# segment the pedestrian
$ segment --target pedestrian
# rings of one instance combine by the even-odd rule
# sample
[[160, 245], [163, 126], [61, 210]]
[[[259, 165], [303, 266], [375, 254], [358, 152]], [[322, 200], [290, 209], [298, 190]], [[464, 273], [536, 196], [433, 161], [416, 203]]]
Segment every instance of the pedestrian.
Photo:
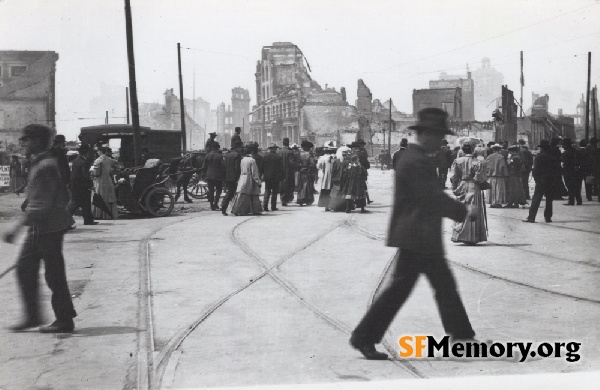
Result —
[[585, 176], [585, 159], [582, 153], [572, 146], [572, 141], [569, 137], [562, 140], [564, 151], [561, 156], [562, 166], [562, 172], [564, 180], [568, 193], [568, 202], [566, 205], [578, 205], [582, 205], [581, 188], [582, 182]]
[[216, 142], [211, 145], [211, 149], [208, 155], [207, 154], [200, 169], [207, 182], [208, 192], [207, 196], [211, 210], [218, 211], [219, 209], [218, 205], [222, 190], [223, 175], [224, 171], [223, 162], [223, 157], [220, 151], [220, 144]]
[[336, 151], [340, 154], [332, 161], [331, 173], [332, 171], [332, 185], [330, 193], [330, 200], [328, 208], [332, 211], [336, 212], [339, 211], [344, 211], [346, 203], [342, 191], [347, 180], [347, 166], [350, 162], [350, 148], [343, 146]]
[[263, 162], [263, 157], [259, 152], [259, 146], [258, 142], [255, 142], [254, 141], [252, 151], [253, 149], [252, 156], [256, 162], [259, 171], [259, 175], [263, 176], [262, 175]]
[[224, 178], [226, 191], [226, 195], [223, 199], [221, 207], [221, 211], [224, 216], [228, 215], [226, 211], [236, 192], [237, 184], [241, 174], [240, 167], [242, 156], [242, 152], [243, 144], [240, 142], [236, 142], [233, 147], [228, 153], [224, 155]]
[[44, 125], [32, 124], [23, 128], [20, 140], [32, 160], [31, 170], [29, 175], [27, 195], [28, 203], [24, 217], [20, 219], [14, 227], [3, 236], [5, 242], [12, 243], [23, 226], [27, 226], [27, 232], [16, 265], [18, 285], [20, 289], [25, 315], [22, 322], [10, 328], [14, 333], [39, 326], [42, 322], [38, 285], [40, 261], [44, 261], [45, 279], [52, 293], [51, 303], [56, 319], [52, 324], [40, 327], [39, 331], [43, 333], [68, 333], [74, 330], [73, 318], [77, 315], [74, 309], [66, 277], [65, 264], [62, 249], [64, 234], [70, 223], [71, 218], [65, 209], [68, 196], [60, 174], [58, 161], [48, 152], [52, 130]]
[[336, 148], [332, 146], [332, 143], [326, 143], [323, 150], [323, 155], [319, 157], [317, 164], [317, 168], [321, 173], [321, 185], [318, 203], [318, 207], [325, 207], [325, 211], [330, 211], [329, 206], [331, 199], [331, 190], [333, 185], [332, 180], [332, 168], [335, 157]]
[[94, 185], [93, 191], [101, 196], [111, 211], [112, 217], [100, 208], [92, 205], [92, 212], [95, 219], [112, 219], [118, 217], [118, 210], [116, 202], [116, 197], [114, 185], [111, 175], [112, 171], [116, 168], [117, 164], [116, 160], [111, 159], [108, 155], [109, 147], [99, 147], [96, 152], [98, 156], [94, 162], [90, 172], [92, 176]]
[[508, 178], [508, 165], [502, 153], [502, 146], [498, 144], [492, 145], [493, 153], [487, 157], [484, 163], [485, 173], [488, 178], [491, 187], [488, 191], [487, 196], [491, 208], [501, 208], [503, 204], [507, 204], [507, 194], [506, 185]]
[[279, 210], [277, 207], [277, 200], [280, 183], [284, 176], [284, 171], [282, 157], [277, 152], [278, 146], [274, 143], [268, 147], [268, 153], [265, 154], [262, 159], [262, 175], [261, 177], [265, 184], [265, 189], [263, 201], [263, 207], [264, 211], [269, 211], [269, 199], [271, 206], [271, 211], [275, 211]]
[[452, 161], [454, 161], [458, 158], [458, 154], [460, 150], [461, 152], [461, 147], [456, 145], [452, 151]]
[[589, 143], [586, 148], [587, 152], [586, 156], [587, 158], [587, 166], [591, 177], [589, 181], [591, 182], [592, 195], [598, 196], [598, 200], [600, 203], [600, 149], [598, 149], [598, 139], [593, 137], [594, 138], [590, 138]]
[[487, 156], [487, 153], [486, 148], [483, 143], [483, 141], [480, 142], [482, 143], [477, 144], [477, 145], [473, 151], [473, 154], [478, 160], [483, 162]]
[[560, 178], [560, 163], [556, 157], [548, 140], [542, 140], [538, 146], [541, 150], [535, 158], [532, 173], [534, 179], [536, 183], [528, 217], [523, 222], [534, 223], [542, 197], [546, 196], [546, 206], [544, 212], [545, 221], [548, 223], [552, 222], [553, 210], [553, 200], [558, 198], [561, 190], [558, 186], [558, 182], [557, 177]]
[[23, 175], [21, 163], [19, 159], [18, 155], [12, 155], [11, 158], [9, 167], [10, 187], [9, 187], [11, 191], [15, 192], [24, 185]]
[[353, 154], [350, 161], [345, 163], [346, 180], [344, 180], [344, 184], [341, 188], [342, 195], [345, 200], [345, 212], [350, 213], [355, 207], [359, 207], [362, 213], [369, 212], [364, 208], [366, 207], [367, 187], [366, 182], [368, 175], [367, 170], [360, 162], [360, 156]]
[[[53, 143], [48, 152], [56, 159], [59, 167], [59, 172], [61, 177], [61, 181], [67, 190], [67, 195], [70, 200], [70, 193], [68, 188], [70, 181], [70, 176], [71, 172], [66, 154], [66, 139], [64, 135], [58, 134], [54, 138]], [[69, 230], [75, 229], [75, 221], [71, 216], [71, 222]]]
[[216, 141], [217, 133], [215, 132], [210, 132], [209, 135], [209, 139], [206, 141], [205, 146], [205, 150], [206, 152], [210, 152], [211, 151], [214, 144], [218, 142]]
[[418, 113], [418, 123], [410, 128], [416, 130], [416, 143], [409, 145], [396, 162], [394, 206], [388, 232], [387, 246], [399, 248], [395, 260], [395, 273], [392, 281], [377, 297], [352, 333], [350, 344], [370, 360], [383, 360], [388, 358], [387, 354], [379, 352], [375, 349], [375, 344], [380, 342], [393, 319], [410, 294], [420, 274], [426, 275], [435, 291], [435, 297], [446, 333], [454, 340], [463, 339], [472, 339], [475, 335], [457, 289], [456, 283], [444, 255], [442, 235], [442, 217], [448, 217], [458, 222], [478, 213], [475, 207], [469, 208], [445, 194], [441, 188], [433, 165], [427, 155], [439, 149], [440, 142], [446, 134], [452, 134], [447, 125], [447, 112], [436, 108], [426, 108]]
[[[366, 143], [362, 139], [358, 139], [357, 141], [352, 144], [353, 153], [359, 157], [359, 162], [364, 169], [365, 167], [366, 173], [370, 168], [370, 163], [368, 159], [368, 153], [365, 147]], [[366, 202], [369, 204], [374, 203], [370, 198], [366, 182], [366, 180], [364, 184], [365, 186], [365, 192], [364, 196], [366, 197]]]
[[485, 214], [485, 204], [481, 187], [482, 183], [486, 182], [487, 178], [484, 171], [484, 164], [476, 158], [472, 151], [473, 148], [471, 143], [466, 143], [461, 147], [465, 155], [459, 158], [453, 162], [451, 170], [451, 180], [453, 192], [457, 199], [464, 204], [473, 206], [479, 211], [475, 218], [466, 218], [462, 221], [457, 221], [453, 228], [452, 241], [457, 242], [462, 242], [468, 245], [474, 245], [480, 242], [487, 241]]
[[506, 198], [507, 208], [517, 208], [521, 205], [525, 205], [526, 203], [525, 195], [522, 184], [523, 162], [519, 153], [519, 145], [513, 145], [508, 147], [509, 155], [507, 159], [508, 163], [508, 173], [509, 173], [506, 185], [507, 194]]
[[251, 143], [246, 146], [246, 150], [240, 164], [240, 168], [241, 174], [238, 183], [235, 196], [232, 200], [231, 212], [235, 215], [258, 215], [262, 213], [262, 209], [260, 200], [261, 182], [257, 165], [252, 155], [257, 145]]
[[241, 127], [235, 127], [234, 132], [234, 133], [231, 138], [230, 148], [234, 148], [234, 145], [238, 143], [242, 143], [243, 145], [243, 142], [241, 138]]
[[284, 176], [280, 186], [280, 193], [282, 206], [287, 206], [294, 198], [295, 184], [296, 158], [295, 152], [290, 147], [290, 141], [287, 137], [283, 139], [283, 147], [278, 152], [282, 159], [284, 170]]
[[394, 168], [395, 170], [396, 162], [399, 158], [402, 152], [406, 150], [408, 144], [408, 140], [406, 138], [402, 138], [400, 144], [400, 149], [395, 152], [392, 157], [392, 165]]
[[81, 208], [84, 221], [84, 225], [95, 225], [99, 223], [93, 219], [91, 200], [92, 194], [93, 182], [90, 176], [90, 161], [92, 153], [91, 147], [87, 144], [82, 144], [78, 149], [78, 155], [72, 163], [69, 187], [71, 191], [71, 199], [67, 209], [71, 217], [77, 209]]
[[452, 154], [448, 146], [448, 141], [444, 139], [440, 148], [438, 152], [438, 171], [440, 187], [443, 189], [446, 189], [446, 184], [448, 176], [448, 172], [453, 163]]
[[521, 178], [522, 182], [522, 185], [526, 200], [530, 200], [531, 198], [529, 188], [529, 179], [533, 165], [533, 155], [524, 140], [520, 139], [518, 142], [520, 146], [520, 156], [523, 162], [523, 169]]
[[316, 162], [310, 151], [314, 147], [313, 143], [307, 140], [303, 140], [301, 143], [301, 148], [302, 150], [297, 161], [298, 165], [298, 191], [296, 203], [301, 206], [308, 205], [312, 205], [314, 202], [314, 177], [317, 172], [316, 167]]
[[508, 148], [509, 144], [506, 140], [502, 142], [501, 147], [500, 153], [504, 158], [507, 163], [508, 163], [508, 157], [509, 153]]

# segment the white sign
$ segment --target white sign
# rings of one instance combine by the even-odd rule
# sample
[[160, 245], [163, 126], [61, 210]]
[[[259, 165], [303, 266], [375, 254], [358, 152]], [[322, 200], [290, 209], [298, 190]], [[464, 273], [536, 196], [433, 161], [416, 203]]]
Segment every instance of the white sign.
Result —
[[0, 187], [8, 187], [10, 184], [10, 166], [0, 166]]

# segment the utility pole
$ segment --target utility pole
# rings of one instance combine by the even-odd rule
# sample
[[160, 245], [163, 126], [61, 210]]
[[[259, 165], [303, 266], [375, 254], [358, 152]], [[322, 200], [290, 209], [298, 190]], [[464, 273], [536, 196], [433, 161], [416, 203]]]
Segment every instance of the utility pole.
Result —
[[180, 43], [177, 43], [178, 61], [179, 78], [180, 100], [180, 108], [181, 126], [182, 148], [182, 152], [185, 153], [187, 149], [187, 139], [185, 121], [185, 112], [184, 103], [183, 86], [181, 68], [181, 60], [180, 47]]
[[522, 119], [523, 115], [523, 89], [524, 83], [523, 64], [523, 51], [521, 51], [520, 54], [520, 65], [521, 73], [520, 82], [521, 86], [520, 103], [520, 116]]
[[[391, 153], [391, 135], [393, 123], [392, 120], [392, 98], [390, 98], [389, 111], [390, 109], [389, 116], [389, 120], [388, 139], [388, 147]], [[384, 137], [385, 139], [385, 134]]]
[[105, 111], [105, 124], [108, 124], [109, 122], [108, 117], [109, 119], [108, 115], [108, 111]]
[[[195, 69], [194, 67], [193, 74], [193, 120], [196, 125], [196, 101], [195, 82]], [[192, 150], [196, 149], [195, 145], [198, 131], [196, 128], [196, 137], [193, 138], [190, 142]]]
[[591, 64], [591, 52], [588, 52], [588, 75], [587, 86], [586, 113], [585, 134], [585, 139], [589, 141], [589, 124], [590, 114], [589, 116], [590, 110], [590, 92]]
[[129, 101], [129, 91], [127, 86], [126, 89], [126, 112], [127, 124], [130, 124]]
[[592, 105], [593, 113], [593, 130], [594, 138], [597, 138], [597, 107], [598, 103], [597, 98], [597, 86], [595, 86], [593, 90], [593, 101]]
[[131, 95], [131, 110], [133, 129], [132, 127], [134, 152], [135, 166], [139, 166], [142, 165], [141, 152], [141, 140], [139, 118], [137, 91], [135, 69], [135, 65], [133, 43], [132, 21], [130, 0], [125, 0], [126, 38], [127, 36], [127, 48], [129, 71], [129, 87]]

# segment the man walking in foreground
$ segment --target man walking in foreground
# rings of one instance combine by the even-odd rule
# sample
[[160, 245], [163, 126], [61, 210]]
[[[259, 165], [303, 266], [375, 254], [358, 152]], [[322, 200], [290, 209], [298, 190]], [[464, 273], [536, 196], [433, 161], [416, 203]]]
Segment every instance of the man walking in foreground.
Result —
[[57, 160], [48, 153], [51, 131], [47, 126], [32, 124], [24, 127], [21, 141], [27, 151], [27, 156], [31, 155], [33, 163], [29, 174], [27, 196], [28, 203], [25, 216], [4, 237], [4, 242], [13, 243], [22, 226], [29, 226], [17, 263], [17, 278], [25, 308], [25, 317], [23, 322], [10, 328], [16, 332], [39, 326], [42, 320], [39, 304], [38, 283], [40, 260], [44, 260], [46, 281], [52, 292], [52, 305], [56, 318], [52, 324], [40, 327], [40, 332], [47, 333], [72, 332], [74, 328], [73, 319], [76, 315], [67, 283], [62, 247], [65, 230], [69, 227], [71, 218], [65, 209], [68, 198], [66, 188], [61, 180]]
[[406, 150], [400, 154], [395, 166], [395, 198], [386, 245], [399, 248], [395, 258], [396, 269], [393, 281], [373, 303], [352, 334], [350, 344], [370, 360], [384, 360], [388, 358], [387, 354], [377, 351], [374, 345], [380, 342], [396, 314], [409, 296], [420, 274], [426, 275], [435, 291], [435, 297], [445, 331], [454, 339], [470, 339], [475, 335], [458, 292], [454, 278], [445, 258], [442, 240], [442, 217], [449, 217], [456, 221], [463, 221], [465, 217], [474, 218], [477, 214], [477, 208], [468, 209], [465, 205], [451, 198], [440, 188], [435, 165], [427, 155], [438, 150], [441, 142], [446, 134], [452, 134], [447, 125], [447, 112], [436, 108], [428, 108], [418, 112], [419, 122], [410, 128], [416, 130], [416, 144], [409, 144]]

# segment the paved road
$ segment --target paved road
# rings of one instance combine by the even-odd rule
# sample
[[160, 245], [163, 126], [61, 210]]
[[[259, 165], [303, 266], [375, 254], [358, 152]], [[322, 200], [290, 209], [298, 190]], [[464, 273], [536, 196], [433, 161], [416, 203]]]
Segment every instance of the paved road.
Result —
[[[287, 207], [278, 212], [249, 217], [225, 217], [195, 205], [194, 212], [161, 219], [108, 221], [91, 229], [81, 228], [66, 236], [65, 250], [69, 264], [68, 274], [79, 313], [75, 335], [56, 337], [31, 332], [20, 334], [0, 333], [0, 388], [45, 387], [139, 387], [150, 386], [166, 388], [335, 383], [422, 378], [429, 379], [485, 375], [568, 373], [600, 370], [600, 294], [599, 271], [600, 203], [585, 202], [583, 207], [555, 206], [555, 223], [523, 224], [526, 209], [488, 209], [490, 241], [474, 248], [449, 242], [450, 223], [446, 223], [447, 252], [478, 339], [495, 341], [582, 342], [581, 360], [571, 364], [563, 358], [529, 359], [523, 364], [513, 360], [397, 359], [381, 362], [367, 361], [347, 345], [349, 335], [376, 293], [387, 283], [394, 250], [383, 245], [391, 202], [392, 173], [370, 170], [370, 194], [375, 201], [369, 214], [328, 213], [317, 207]], [[391, 356], [397, 356], [397, 337], [408, 334], [444, 335], [430, 287], [423, 278], [389, 330], [384, 343]], [[0, 295], [10, 298], [0, 322], [4, 327], [18, 319], [19, 309], [14, 278], [0, 279]], [[2, 246], [2, 256], [14, 257], [14, 247]]]

